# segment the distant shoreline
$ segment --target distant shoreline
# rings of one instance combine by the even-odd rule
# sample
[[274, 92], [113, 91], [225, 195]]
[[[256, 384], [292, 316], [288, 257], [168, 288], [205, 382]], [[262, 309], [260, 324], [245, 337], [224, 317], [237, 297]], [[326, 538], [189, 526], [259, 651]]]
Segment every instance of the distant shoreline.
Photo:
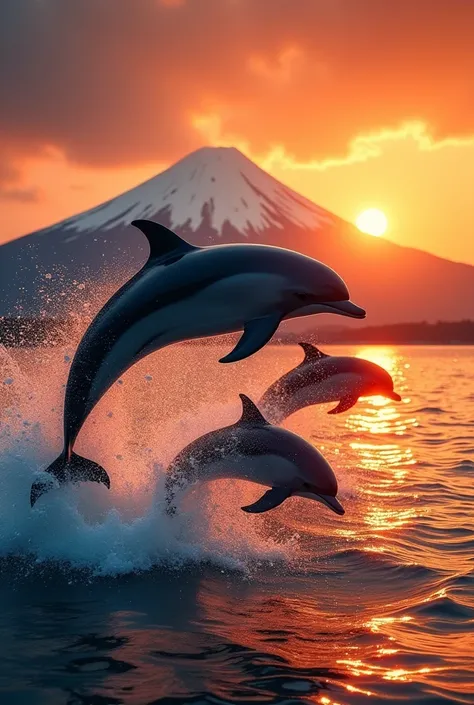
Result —
[[[303, 333], [291, 339], [275, 339], [266, 344], [267, 346], [276, 347], [297, 345], [301, 342], [307, 342], [317, 345], [336, 345], [340, 346], [344, 345], [348, 346], [357, 345], [389, 345], [426, 346], [474, 346], [474, 340], [470, 341], [425, 341], [421, 340], [413, 341], [408, 341], [385, 339], [375, 342], [368, 338], [360, 338], [348, 340], [339, 339], [335, 340], [316, 336], [312, 333]], [[230, 343], [235, 342], [235, 338], [231, 339], [222, 336], [214, 338], [184, 341], [179, 344], [190, 346], [199, 346], [216, 347]]]
[[[323, 328], [295, 333], [291, 332], [278, 335], [271, 341], [270, 345], [294, 345], [301, 341], [311, 342], [322, 345], [379, 345], [448, 346], [474, 346], [474, 321], [466, 320], [454, 322], [440, 321], [436, 323], [404, 323], [379, 326], [368, 326], [359, 329], [339, 327]], [[49, 319], [0, 318], [0, 345], [11, 348], [22, 348], [60, 346], [67, 343], [72, 321], [60, 321]], [[212, 338], [184, 341], [186, 345], [216, 346], [232, 342], [241, 337], [239, 333]], [[85, 328], [88, 321], [83, 321], [81, 327]]]

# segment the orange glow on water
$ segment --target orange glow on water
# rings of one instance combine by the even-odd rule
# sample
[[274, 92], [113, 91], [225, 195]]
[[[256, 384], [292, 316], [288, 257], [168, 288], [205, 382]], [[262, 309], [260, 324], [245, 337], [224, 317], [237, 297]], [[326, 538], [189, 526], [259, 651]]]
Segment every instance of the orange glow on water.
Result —
[[378, 346], [369, 346], [371, 347], [366, 347], [356, 353], [356, 357], [368, 360], [384, 368], [390, 373], [394, 372], [397, 366], [397, 354], [394, 348], [387, 346], [380, 347]]
[[[147, 622], [138, 608], [134, 629], [128, 627], [136, 617], [124, 607], [116, 625], [130, 637], [117, 651], [118, 658], [135, 664], [146, 654], [139, 669], [120, 676], [128, 687], [137, 687], [143, 676], [150, 681], [149, 701], [161, 694], [159, 680], [178, 684], [180, 676], [172, 667], [155, 668], [156, 651], [192, 653], [197, 674], [205, 662], [193, 656], [222, 643], [207, 664], [216, 672], [225, 666], [269, 654], [269, 666], [300, 677], [305, 668], [320, 685], [308, 696], [313, 702], [346, 705], [365, 696], [376, 702], [392, 702], [410, 682], [423, 694], [456, 689], [467, 702], [472, 690], [470, 674], [472, 635], [455, 609], [467, 613], [471, 599], [455, 583], [456, 576], [470, 580], [472, 557], [466, 546], [472, 523], [469, 509], [470, 473], [452, 465], [452, 440], [428, 453], [432, 418], [441, 418], [441, 430], [448, 417], [424, 410], [416, 384], [424, 384], [423, 365], [403, 349], [363, 347], [356, 353], [389, 368], [398, 390], [407, 388], [415, 403], [401, 404], [365, 398], [347, 413], [337, 417], [327, 416], [325, 408], [311, 408], [289, 420], [287, 427], [321, 448], [335, 470], [346, 515], [338, 518], [317, 503], [293, 497], [274, 511], [258, 517], [245, 515], [239, 507], [258, 496], [260, 487], [239, 481], [224, 481], [191, 491], [183, 511], [183, 531], [189, 525], [192, 543], [186, 556], [201, 552], [206, 561], [222, 560], [217, 569], [192, 571], [167, 597], [170, 612], [189, 607], [190, 634], [156, 626], [167, 621], [161, 614]], [[159, 476], [177, 451], [203, 433], [235, 421], [239, 414], [238, 392], [254, 397], [298, 358], [297, 349], [273, 347], [242, 363], [242, 369], [215, 365], [221, 350], [177, 346], [139, 364], [111, 389], [84, 429], [80, 448], [108, 468], [114, 483], [106, 498], [113, 512], [161, 501], [154, 494], [153, 462], [160, 465]], [[10, 415], [6, 421], [19, 429], [28, 417], [47, 419], [44, 432], [51, 455], [59, 443], [60, 425], [60, 392], [67, 366], [50, 382], [58, 352], [18, 351], [5, 368], [4, 377], [15, 381], [4, 388], [9, 397], [35, 395], [36, 409], [27, 405], [22, 418]], [[119, 555], [131, 527], [117, 520], [114, 527], [119, 539], [112, 549]], [[464, 376], [453, 381], [453, 407], [458, 415], [465, 411], [457, 401], [466, 384]], [[150, 521], [150, 534], [141, 516], [140, 547], [164, 528]], [[426, 383], [429, 389], [438, 381], [439, 366]], [[444, 553], [437, 541], [446, 526]], [[447, 629], [434, 630], [433, 625], [446, 619]], [[451, 605], [456, 627], [448, 630]], [[458, 417], [468, 429], [472, 416]], [[466, 458], [472, 444], [466, 431]], [[451, 378], [443, 378], [444, 395]], [[178, 538], [169, 551], [180, 549]], [[458, 682], [452, 680], [460, 663]], [[79, 529], [73, 540], [83, 540]], [[135, 560], [132, 548], [126, 560]], [[191, 593], [183, 601], [180, 591]], [[235, 655], [229, 645], [239, 645]]]

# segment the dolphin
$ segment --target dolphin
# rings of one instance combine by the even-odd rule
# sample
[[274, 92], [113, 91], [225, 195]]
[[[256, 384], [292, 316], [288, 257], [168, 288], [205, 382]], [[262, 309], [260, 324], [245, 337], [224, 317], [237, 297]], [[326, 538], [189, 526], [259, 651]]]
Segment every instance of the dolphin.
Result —
[[110, 486], [108, 474], [101, 466], [74, 453], [73, 448], [81, 427], [97, 403], [115, 381], [139, 360], [165, 346], [186, 340], [219, 335], [243, 330], [243, 334], [234, 349], [219, 361], [225, 363], [242, 360], [260, 349], [271, 339], [282, 319], [327, 312], [364, 319], [365, 311], [351, 302], [346, 284], [331, 268], [307, 256], [285, 249], [266, 245], [234, 244], [205, 247], [193, 246], [162, 225], [146, 220], [136, 220], [132, 222], [148, 239], [150, 253], [146, 264], [109, 299], [90, 324], [78, 346], [70, 370], [65, 393], [63, 447], [61, 454], [46, 470], [52, 476], [50, 483], [40, 479], [33, 484], [30, 497], [31, 505], [52, 486], [53, 477], [60, 484], [65, 482], [94, 481]]
[[241, 419], [232, 425], [205, 434], [188, 445], [176, 456], [169, 466], [165, 483], [165, 495], [166, 513], [173, 515], [176, 511], [176, 495], [194, 483], [226, 478], [242, 479], [270, 488], [255, 503], [240, 508], [247, 513], [260, 513], [268, 511], [280, 505], [291, 496], [299, 496], [318, 501], [340, 516], [346, 512], [336, 497], [338, 487], [336, 477], [330, 465], [316, 448], [294, 433], [270, 424], [255, 405], [246, 395], [240, 394], [243, 408]]
[[393, 379], [388, 372], [377, 364], [361, 358], [345, 356], [332, 356], [324, 353], [315, 346], [305, 342], [299, 342], [305, 354], [303, 361], [295, 368], [286, 373], [266, 390], [259, 403], [263, 411], [273, 423], [279, 423], [297, 411], [307, 406], [324, 403], [339, 401], [339, 404], [327, 413], [332, 414], [339, 414], [353, 407], [361, 396], [381, 395], [394, 401], [401, 401], [400, 395], [394, 391]]

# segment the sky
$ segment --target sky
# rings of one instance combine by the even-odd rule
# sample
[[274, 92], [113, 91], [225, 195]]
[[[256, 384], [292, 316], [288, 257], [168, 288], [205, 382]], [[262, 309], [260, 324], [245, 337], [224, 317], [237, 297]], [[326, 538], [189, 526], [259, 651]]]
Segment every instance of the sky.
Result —
[[107, 0], [1, 0], [0, 13], [0, 243], [18, 237], [102, 202], [156, 174], [189, 152], [204, 145], [235, 146], [277, 178], [334, 213], [352, 221], [364, 208], [377, 207], [386, 213], [389, 224], [386, 236], [393, 241], [474, 265], [474, 209], [472, 205], [474, 174], [474, 2], [463, 0]]

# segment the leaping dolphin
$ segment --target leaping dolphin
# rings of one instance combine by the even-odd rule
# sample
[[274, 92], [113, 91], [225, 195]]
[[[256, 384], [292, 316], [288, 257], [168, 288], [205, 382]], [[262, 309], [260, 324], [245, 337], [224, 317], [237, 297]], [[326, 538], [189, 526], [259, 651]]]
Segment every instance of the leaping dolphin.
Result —
[[[142, 268], [110, 298], [89, 326], [78, 347], [69, 372], [64, 405], [64, 445], [61, 455], [46, 469], [60, 484], [69, 481], [95, 481], [110, 487], [109, 475], [101, 466], [72, 452], [80, 430], [91, 411], [110, 387], [127, 369], [146, 356], [168, 345], [186, 340], [244, 331], [234, 350], [219, 361], [226, 363], [241, 360], [255, 353], [271, 339], [282, 319], [327, 312], [364, 319], [365, 311], [351, 302], [346, 284], [331, 268], [307, 256], [285, 249], [266, 245], [234, 244], [205, 247], [193, 246], [162, 225], [146, 220], [136, 220], [131, 223], [146, 235], [150, 248], [149, 259]], [[31, 506], [51, 487], [51, 483], [38, 479], [31, 488]]]
[[192, 442], [177, 455], [168, 468], [165, 486], [165, 501], [167, 514], [176, 513], [176, 500], [178, 493], [185, 491], [193, 483], [226, 478], [241, 479], [271, 488], [253, 504], [241, 508], [247, 513], [260, 513], [268, 511], [280, 505], [291, 496], [305, 497], [320, 502], [339, 515], [343, 515], [345, 510], [336, 498], [338, 487], [336, 477], [330, 465], [316, 448], [294, 433], [270, 424], [247, 396], [240, 394], [244, 412], [237, 423], [206, 434]]
[[303, 361], [295, 368], [286, 373], [266, 390], [259, 403], [263, 411], [273, 423], [279, 423], [297, 411], [305, 407], [318, 404], [339, 401], [339, 404], [327, 413], [338, 414], [346, 411], [356, 404], [360, 396], [383, 396], [394, 401], [401, 401], [400, 395], [394, 391], [393, 379], [387, 371], [375, 363], [361, 358], [345, 356], [332, 356], [324, 353], [315, 346], [305, 342], [299, 342], [305, 354]]

